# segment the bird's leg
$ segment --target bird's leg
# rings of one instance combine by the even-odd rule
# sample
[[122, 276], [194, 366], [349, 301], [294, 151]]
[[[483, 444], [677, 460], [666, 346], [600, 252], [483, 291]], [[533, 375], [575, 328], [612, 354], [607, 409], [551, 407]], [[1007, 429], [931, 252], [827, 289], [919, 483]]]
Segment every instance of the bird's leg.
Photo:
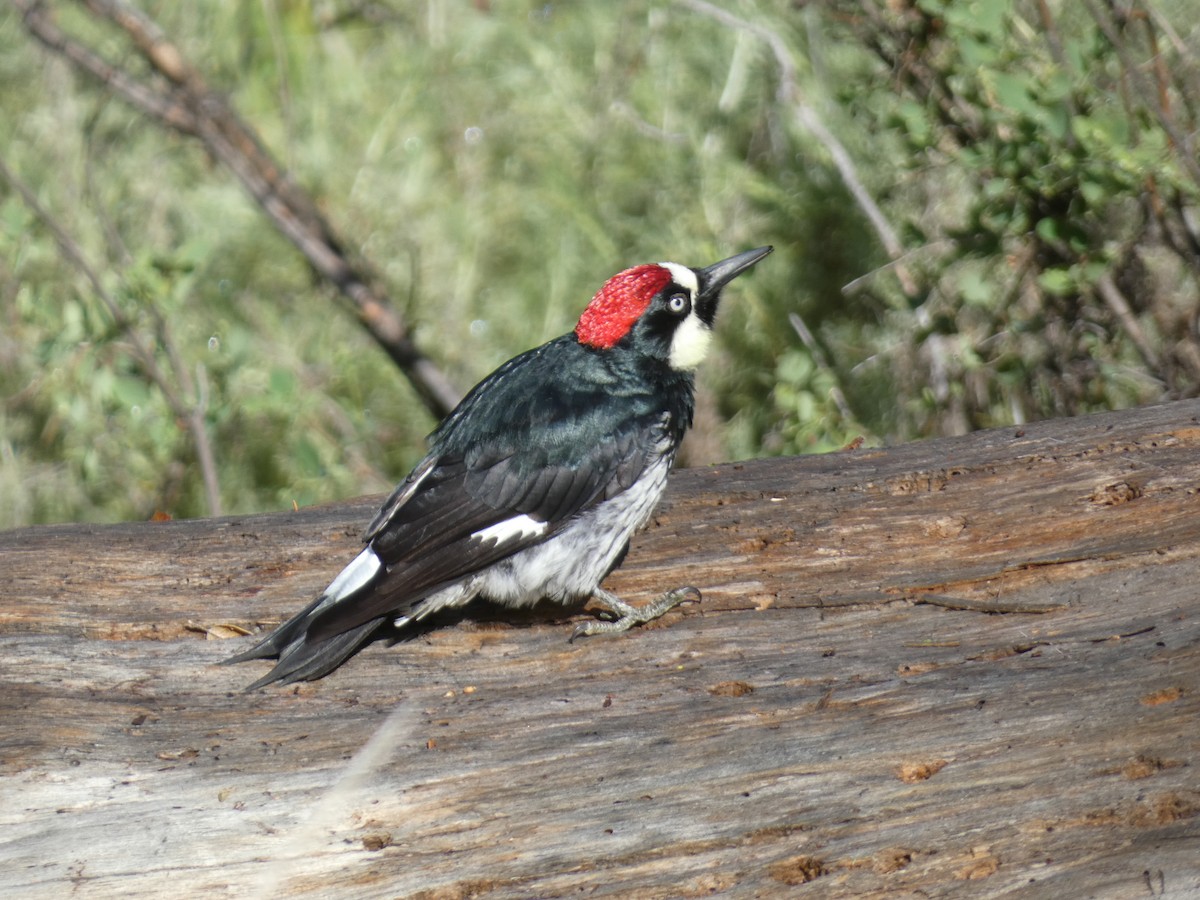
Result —
[[634, 626], [653, 621], [680, 604], [687, 602], [701, 602], [701, 593], [697, 588], [689, 586], [670, 591], [648, 604], [638, 607], [632, 606], [609, 592], [597, 587], [593, 594], [593, 601], [605, 611], [613, 615], [614, 619], [607, 621], [596, 620], [583, 623], [575, 628], [569, 640], [571, 642], [580, 637], [602, 634], [614, 634], [623, 632]]

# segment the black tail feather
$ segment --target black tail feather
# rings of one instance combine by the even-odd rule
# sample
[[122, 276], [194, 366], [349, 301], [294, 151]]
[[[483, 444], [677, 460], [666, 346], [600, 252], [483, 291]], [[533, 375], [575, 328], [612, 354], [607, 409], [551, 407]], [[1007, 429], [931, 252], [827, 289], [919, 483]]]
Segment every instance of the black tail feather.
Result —
[[321, 640], [311, 641], [308, 630], [318, 610], [329, 599], [323, 594], [295, 616], [280, 625], [254, 646], [223, 661], [224, 666], [259, 659], [278, 659], [277, 665], [268, 673], [248, 686], [245, 691], [253, 691], [275, 682], [288, 683], [319, 678], [334, 670], [357, 650], [388, 617], [379, 617], [350, 630]]
[[233, 658], [230, 662], [273, 656], [278, 656], [278, 662], [271, 671], [246, 687], [245, 691], [250, 692], [276, 682], [284, 684], [320, 678], [337, 668], [348, 658], [386, 621], [387, 617], [379, 617], [342, 634], [310, 644], [304, 634], [283, 648], [281, 652], [259, 652], [259, 648], [271, 641], [273, 636], [248, 652]]
[[222, 661], [221, 665], [229, 665], [257, 659], [276, 658], [298, 639], [302, 640], [306, 632], [310, 620], [315, 612], [328, 598], [323, 594], [294, 616], [278, 626], [251, 648]]

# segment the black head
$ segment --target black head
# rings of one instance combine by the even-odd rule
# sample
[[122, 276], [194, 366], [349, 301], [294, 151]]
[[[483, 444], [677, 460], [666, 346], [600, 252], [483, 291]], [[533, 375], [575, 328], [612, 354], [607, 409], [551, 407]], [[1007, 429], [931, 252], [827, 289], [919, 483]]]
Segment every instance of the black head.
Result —
[[700, 269], [669, 263], [638, 266], [610, 278], [588, 305], [574, 331], [580, 343], [599, 349], [627, 347], [662, 359], [677, 371], [692, 371], [703, 361], [708, 349], [722, 289], [735, 277], [748, 269], [772, 251], [769, 246], [745, 252]]

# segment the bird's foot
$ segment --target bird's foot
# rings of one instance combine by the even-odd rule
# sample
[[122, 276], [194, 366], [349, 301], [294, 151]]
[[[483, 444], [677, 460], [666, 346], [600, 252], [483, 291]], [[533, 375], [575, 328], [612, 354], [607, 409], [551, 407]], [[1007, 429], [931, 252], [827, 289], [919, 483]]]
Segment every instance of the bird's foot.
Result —
[[684, 602], [701, 602], [701, 592], [697, 588], [689, 586], [667, 592], [650, 603], [639, 607], [632, 606], [609, 592], [597, 589], [592, 600], [615, 618], [605, 621], [596, 620], [583, 623], [575, 628], [569, 640], [572, 644], [577, 638], [602, 634], [617, 634], [628, 630], [632, 627], [652, 621]]

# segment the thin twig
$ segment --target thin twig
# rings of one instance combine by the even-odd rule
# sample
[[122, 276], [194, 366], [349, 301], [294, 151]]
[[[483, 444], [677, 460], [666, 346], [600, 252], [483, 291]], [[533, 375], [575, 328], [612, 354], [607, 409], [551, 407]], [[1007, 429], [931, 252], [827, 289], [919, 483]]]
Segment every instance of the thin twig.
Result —
[[1116, 53], [1121, 65], [1141, 99], [1166, 133], [1175, 149], [1177, 158], [1196, 186], [1200, 187], [1200, 164], [1194, 157], [1194, 143], [1189, 136], [1182, 131], [1172, 115], [1161, 102], [1156, 85], [1151, 84], [1131, 56], [1127, 44], [1123, 39], [1111, 17], [1111, 13], [1093, 0], [1084, 0], [1084, 4], [1111, 46]]
[[[151, 349], [143, 341], [136, 329], [136, 324], [121, 308], [118, 302], [105, 287], [78, 244], [41, 203], [33, 192], [7, 165], [0, 156], [0, 178], [7, 182], [50, 233], [67, 261], [84, 276], [120, 331], [124, 333], [129, 343], [129, 350], [148, 379], [159, 389], [176, 419], [186, 423], [192, 439], [205, 487], [209, 515], [221, 515], [220, 489], [215, 460], [205, 421], [207, 394], [202, 398], [184, 387], [195, 399], [190, 405], [181, 398]], [[183, 385], [191, 384], [186, 367], [170, 349], [168, 355], [176, 381]], [[149, 307], [160, 326], [160, 336], [164, 334], [166, 326], [152, 303]]]
[[[1072, 71], [1072, 67], [1066, 56], [1056, 21], [1047, 0], [1037, 0], [1036, 4], [1041, 25], [1048, 49], [1056, 64], [1064, 71]], [[1067, 92], [1062, 102], [1066, 107], [1069, 116], [1073, 121], [1078, 115], [1078, 107], [1070, 92]], [[1077, 139], [1071, 129], [1066, 129], [1065, 142], [1068, 148], [1074, 148], [1077, 143]]]
[[1096, 281], [1097, 291], [1105, 303], [1113, 313], [1151, 371], [1156, 373], [1161, 372], [1162, 363], [1154, 347], [1145, 335], [1129, 303], [1109, 272], [1104, 272]]
[[869, 283], [881, 274], [905, 263], [905, 261], [917, 255], [957, 248], [959, 242], [952, 238], [942, 238], [918, 246], [908, 251], [900, 258], [883, 264], [853, 279], [842, 286], [841, 293], [848, 297], [859, 292]]
[[[217, 476], [217, 468], [210, 441], [205, 440], [197, 442], [196, 449], [204, 484], [207, 504], [211, 515], [221, 515], [220, 485]], [[209, 396], [209, 388], [206, 367], [200, 362], [196, 362], [196, 398], [189, 421], [193, 433], [207, 434], [206, 424]]]
[[196, 362], [196, 379], [191, 378], [189, 369], [179, 352], [167, 323], [157, 306], [151, 302], [148, 307], [155, 322], [158, 339], [165, 351], [172, 370], [183, 393], [187, 396], [194, 398], [186, 419], [193, 434], [204, 438], [196, 441], [196, 451], [205, 488], [206, 501], [210, 515], [221, 516], [222, 508], [216, 463], [208, 436], [206, 423], [209, 395], [207, 375], [202, 363]]
[[[772, 51], [779, 69], [778, 99], [783, 106], [792, 109], [798, 123], [815, 137], [829, 153], [845, 185], [873, 227], [888, 256], [894, 261], [903, 258], [905, 250], [896, 232], [859, 177], [856, 165], [843, 144], [827, 127], [811, 105], [805, 102], [798, 84], [796, 69], [788, 47], [777, 32], [743, 19], [704, 0], [677, 0], [681, 5], [730, 27], [745, 31], [764, 41]], [[918, 291], [916, 280], [904, 265], [897, 264], [894, 270], [906, 295], [915, 296]]]
[[611, 102], [609, 111], [629, 122], [638, 133], [650, 138], [678, 145], [686, 143], [688, 135], [677, 132], [670, 132], [660, 128], [644, 120], [631, 105], [620, 100]]
[[817, 367], [831, 376], [834, 382], [830, 390], [830, 395], [844, 421], [849, 422], [856, 421], [838, 381], [838, 375], [829, 363], [828, 359], [820, 345], [799, 314], [795, 312], [789, 312], [788, 317], [790, 323], [804, 344]]

